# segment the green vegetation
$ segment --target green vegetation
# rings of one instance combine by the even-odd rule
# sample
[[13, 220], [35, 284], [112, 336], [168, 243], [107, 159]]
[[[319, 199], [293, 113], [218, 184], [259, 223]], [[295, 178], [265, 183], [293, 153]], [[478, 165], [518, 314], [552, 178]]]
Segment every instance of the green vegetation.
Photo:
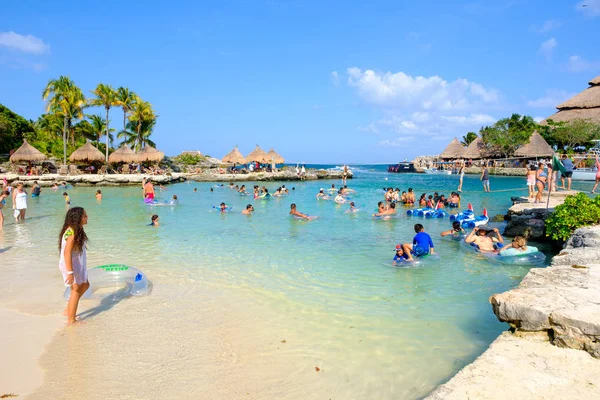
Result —
[[[107, 156], [113, 145], [115, 129], [110, 128], [109, 112], [112, 107], [121, 107], [123, 111], [123, 130], [118, 133], [118, 138], [124, 138], [124, 142], [138, 150], [146, 144], [156, 146], [150, 139], [157, 117], [150, 103], [143, 100], [133, 92], [121, 86], [115, 91], [110, 85], [100, 84], [92, 91], [93, 97], [87, 100], [81, 90], [69, 77], [61, 76], [59, 78], [50, 80], [42, 93], [42, 98], [47, 101], [46, 114], [42, 114], [35, 122], [27, 120], [0, 104], [0, 153], [7, 153], [19, 147], [25, 138], [32, 146], [53, 157], [62, 158], [65, 163], [68, 155], [88, 140], [92, 141]], [[89, 107], [103, 107], [106, 117], [96, 114], [83, 114]], [[99, 140], [105, 136], [105, 143], [101, 144]]]
[[576, 195], [567, 196], [563, 204], [556, 207], [554, 212], [545, 220], [546, 228], [546, 236], [559, 241], [567, 241], [574, 231], [581, 227], [596, 224], [600, 222], [600, 196], [594, 198], [593, 200], [583, 193], [579, 193]]
[[590, 121], [586, 120], [577, 119], [569, 122], [555, 122], [549, 119], [547, 125], [539, 126], [538, 130], [542, 136], [551, 146], [555, 146], [560, 150], [567, 152], [573, 152], [577, 147], [590, 148], [593, 144], [592, 140], [600, 139], [600, 126]]
[[461, 144], [465, 147], [469, 146], [474, 140], [478, 137], [476, 133], [472, 132], [469, 132], [464, 136], [462, 138]]
[[199, 155], [187, 154], [182, 154], [180, 155], [172, 158], [172, 160], [176, 163], [177, 163], [185, 165], [194, 165], [198, 164], [204, 160], [204, 157]]
[[518, 114], [514, 114], [509, 118], [505, 118], [501, 119], [491, 126], [482, 128], [480, 131], [481, 138], [491, 154], [499, 154], [507, 158], [513, 155], [518, 148], [528, 142], [537, 125], [531, 116], [522, 116]]

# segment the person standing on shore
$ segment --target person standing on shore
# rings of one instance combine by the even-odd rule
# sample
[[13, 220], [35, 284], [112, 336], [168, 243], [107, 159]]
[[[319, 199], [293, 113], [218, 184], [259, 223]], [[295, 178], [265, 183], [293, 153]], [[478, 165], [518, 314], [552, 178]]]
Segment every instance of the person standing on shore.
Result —
[[346, 185], [346, 181], [348, 174], [348, 166], [346, 165], [344, 165], [342, 175], [342, 185]]
[[482, 182], [484, 190], [484, 192], [490, 192], [490, 190], [489, 171], [487, 162], [484, 162], [482, 169], [482, 173], [480, 179]]
[[67, 324], [71, 325], [77, 322], [76, 317], [79, 301], [90, 285], [89, 285], [86, 261], [86, 246], [88, 239], [83, 227], [88, 222], [88, 217], [85, 211], [82, 207], [74, 207], [67, 212], [63, 226], [59, 235], [59, 250], [60, 254], [59, 269], [61, 271], [65, 285], [70, 286], [71, 290], [69, 301], [64, 313], [68, 318]]
[[595, 194], [595, 191], [597, 187], [600, 182], [600, 162], [598, 158], [598, 154], [596, 154], [595, 159], [596, 167], [595, 184], [591, 192], [593, 194]]
[[461, 163], [459, 169], [458, 173], [459, 175], [459, 185], [457, 190], [458, 192], [462, 192], [462, 188], [464, 176], [465, 163]]
[[530, 168], [526, 165], [526, 173], [527, 185], [529, 193], [529, 198], [534, 198], [535, 194], [536, 178], [536, 173], [537, 169], [534, 164], [533, 166], [532, 164]]
[[540, 203], [542, 200], [542, 193], [544, 189], [547, 179], [548, 176], [544, 170], [544, 163], [540, 162], [538, 165], [538, 169], [537, 169], [535, 177], [536, 177], [536, 185], [538, 192], [536, 195], [534, 203]]
[[22, 183], [19, 183], [16, 190], [13, 191], [12, 198], [14, 213], [15, 221], [17, 224], [20, 220], [24, 222], [25, 221], [25, 217], [27, 206], [27, 194], [24, 188]]
[[563, 154], [562, 159], [562, 163], [565, 168], [566, 171], [563, 173], [561, 173], [561, 183], [562, 189], [565, 189], [565, 177], [567, 180], [567, 186], [566, 190], [571, 190], [572, 178], [574, 168], [573, 161], [569, 158], [568, 158], [566, 154]]

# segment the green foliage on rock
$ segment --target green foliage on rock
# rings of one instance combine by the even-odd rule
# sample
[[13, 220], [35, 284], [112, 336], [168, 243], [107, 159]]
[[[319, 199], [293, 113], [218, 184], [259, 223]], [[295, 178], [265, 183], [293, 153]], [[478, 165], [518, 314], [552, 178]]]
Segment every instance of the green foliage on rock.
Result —
[[181, 155], [174, 157], [173, 160], [174, 162], [185, 165], [194, 165], [198, 164], [204, 160], [204, 157], [199, 155], [187, 154], [181, 154]]
[[596, 197], [593, 200], [583, 193], [579, 193], [575, 195], [566, 196], [564, 203], [556, 207], [553, 213], [549, 215], [545, 222], [546, 228], [546, 236], [550, 237], [555, 240], [566, 242], [575, 230], [582, 227], [596, 224], [600, 222], [600, 196]]

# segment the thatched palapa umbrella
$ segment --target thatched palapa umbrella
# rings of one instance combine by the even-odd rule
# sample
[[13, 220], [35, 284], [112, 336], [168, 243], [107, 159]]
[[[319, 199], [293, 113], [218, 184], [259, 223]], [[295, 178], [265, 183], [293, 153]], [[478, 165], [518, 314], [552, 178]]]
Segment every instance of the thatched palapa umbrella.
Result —
[[226, 163], [232, 163], [243, 164], [247, 161], [246, 160], [238, 149], [237, 144], [236, 147], [231, 151], [223, 157], [222, 161]]
[[145, 145], [145, 146], [140, 152], [135, 155], [136, 162], [161, 162], [164, 157], [164, 153], [156, 149], [149, 145]]
[[463, 152], [464, 154], [465, 149], [462, 145], [455, 137], [446, 148], [440, 155], [440, 158], [445, 159], [455, 159], [463, 157]]
[[38, 150], [32, 146], [25, 140], [24, 140], [22, 145], [10, 156], [10, 161], [14, 163], [23, 161], [28, 162], [34, 162], [43, 161], [47, 159], [45, 155]]
[[537, 131], [534, 131], [531, 136], [529, 142], [516, 150], [515, 155], [523, 157], [551, 157], [555, 153], [553, 149]]
[[558, 112], [549, 117], [545, 120], [539, 123], [543, 125], [550, 119], [556, 122], [568, 122], [577, 119], [589, 120], [595, 123], [600, 123], [600, 75], [588, 82], [589, 87], [573, 97], [557, 106]]
[[478, 137], [466, 148], [462, 154], [462, 157], [468, 159], [479, 159], [484, 157], [485, 146], [481, 138]]
[[68, 159], [72, 162], [102, 162], [105, 160], [105, 156], [97, 149], [91, 143], [87, 142], [72, 153]]
[[269, 162], [271, 162], [275, 164], [283, 164], [285, 160], [284, 159], [284, 158], [277, 153], [275, 152], [273, 148], [271, 148], [267, 155]]
[[268, 162], [269, 164], [270, 160], [265, 152], [257, 145], [255, 149], [245, 158], [247, 162], [258, 162], [263, 164]]
[[109, 157], [109, 163], [128, 163], [135, 162], [137, 159], [135, 153], [125, 144], [112, 153]]

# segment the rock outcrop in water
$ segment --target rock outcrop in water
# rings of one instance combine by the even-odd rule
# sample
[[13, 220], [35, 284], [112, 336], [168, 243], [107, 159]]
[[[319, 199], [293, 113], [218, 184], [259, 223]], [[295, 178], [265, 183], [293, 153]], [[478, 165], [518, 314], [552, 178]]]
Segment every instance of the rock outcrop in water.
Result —
[[505, 332], [473, 363], [467, 366], [448, 382], [437, 388], [427, 399], [431, 400], [466, 399], [503, 399], [507, 397], [527, 399], [600, 399], [600, 338], [600, 225], [576, 230], [560, 253], [554, 257], [550, 267], [531, 270], [516, 289], [489, 297], [493, 310], [499, 320], [510, 324], [514, 333]]

